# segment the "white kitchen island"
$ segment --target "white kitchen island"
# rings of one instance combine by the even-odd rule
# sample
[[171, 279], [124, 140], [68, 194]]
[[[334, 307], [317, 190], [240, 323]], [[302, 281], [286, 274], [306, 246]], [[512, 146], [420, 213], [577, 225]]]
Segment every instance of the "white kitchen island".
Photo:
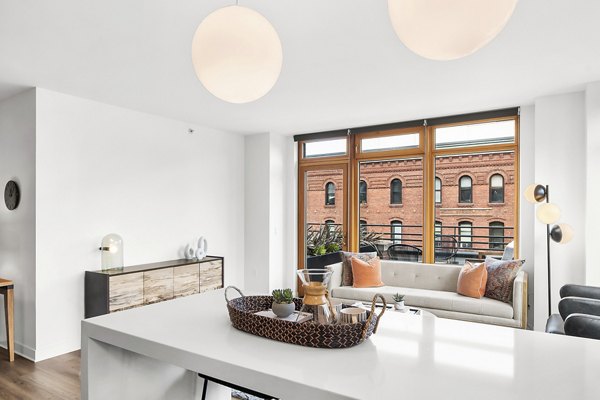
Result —
[[600, 399], [600, 341], [554, 335], [431, 317], [388, 312], [382, 318], [378, 332], [363, 344], [347, 349], [315, 349], [282, 343], [254, 336], [235, 329], [230, 325], [222, 289], [213, 292], [190, 296], [82, 321], [82, 364], [81, 387], [83, 399], [200, 399], [203, 381], [196, 378], [199, 373], [287, 400], [348, 399], [381, 400], [404, 399], [579, 399]]

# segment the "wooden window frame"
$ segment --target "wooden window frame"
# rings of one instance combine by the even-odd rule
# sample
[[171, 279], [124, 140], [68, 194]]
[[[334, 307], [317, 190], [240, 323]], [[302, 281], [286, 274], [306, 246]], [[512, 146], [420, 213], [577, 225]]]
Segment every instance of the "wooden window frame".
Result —
[[[359, 194], [359, 173], [360, 161], [382, 161], [417, 157], [423, 160], [423, 263], [435, 263], [435, 163], [436, 157], [447, 155], [457, 155], [475, 153], [514, 152], [514, 160], [515, 177], [513, 183], [517, 193], [519, 187], [520, 163], [520, 131], [519, 116], [515, 115], [435, 125], [385, 130], [376, 130], [347, 136], [347, 154], [333, 157], [303, 157], [304, 140], [298, 142], [298, 268], [304, 268], [306, 257], [304, 253], [304, 241], [305, 205], [304, 180], [305, 172], [311, 169], [344, 169], [344, 206], [345, 220], [344, 227], [345, 249], [357, 252], [359, 248], [360, 228], [359, 215], [360, 211]], [[495, 122], [507, 120], [515, 120], [515, 138], [513, 143], [505, 143], [449, 148], [435, 149], [435, 132], [437, 128]], [[364, 138], [388, 136], [419, 133], [419, 147], [406, 149], [360, 152], [360, 140]], [[520, 196], [515, 195], [514, 204], [514, 226], [515, 258], [519, 255], [519, 216]]]

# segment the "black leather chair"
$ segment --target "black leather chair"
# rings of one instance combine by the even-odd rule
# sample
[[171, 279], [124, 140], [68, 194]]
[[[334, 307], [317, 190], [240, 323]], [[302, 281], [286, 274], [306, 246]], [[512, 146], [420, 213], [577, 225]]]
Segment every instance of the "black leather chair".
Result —
[[589, 338], [600, 339], [600, 287], [568, 284], [562, 287], [560, 291], [559, 314], [554, 314], [549, 317], [546, 326], [546, 332], [556, 334], [563, 334]]

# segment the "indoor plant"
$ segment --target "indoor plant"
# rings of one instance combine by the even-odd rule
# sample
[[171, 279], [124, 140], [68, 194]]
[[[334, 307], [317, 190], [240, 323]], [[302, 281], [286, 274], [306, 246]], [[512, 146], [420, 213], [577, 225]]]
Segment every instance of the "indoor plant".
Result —
[[272, 291], [273, 301], [272, 305], [272, 309], [274, 314], [281, 318], [285, 318], [292, 314], [295, 309], [295, 305], [293, 301], [293, 294], [291, 289], [287, 288], [288, 289], [276, 289]]
[[398, 293], [397, 293], [393, 295], [393, 299], [395, 303], [394, 305], [394, 309], [397, 310], [402, 310], [404, 307], [404, 298], [405, 296]]

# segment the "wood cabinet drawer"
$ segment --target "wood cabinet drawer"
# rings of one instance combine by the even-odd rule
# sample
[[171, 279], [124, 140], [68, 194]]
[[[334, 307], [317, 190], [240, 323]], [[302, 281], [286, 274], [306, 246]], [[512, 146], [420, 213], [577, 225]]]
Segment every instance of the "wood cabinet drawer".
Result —
[[166, 300], [172, 299], [174, 294], [173, 289], [173, 272], [174, 268], [165, 268], [154, 270], [143, 272], [144, 290], [144, 298], [143, 300], [144, 304], [149, 304]]
[[174, 297], [180, 297], [195, 294], [199, 292], [199, 265], [197, 264], [175, 267], [173, 271], [173, 275]]
[[223, 287], [222, 277], [223, 269], [222, 260], [217, 260], [215, 261], [205, 262], [200, 264], [200, 292], [218, 289]]
[[110, 277], [109, 302], [109, 312], [119, 311], [142, 305], [144, 301], [144, 280], [143, 273], [141, 272]]

